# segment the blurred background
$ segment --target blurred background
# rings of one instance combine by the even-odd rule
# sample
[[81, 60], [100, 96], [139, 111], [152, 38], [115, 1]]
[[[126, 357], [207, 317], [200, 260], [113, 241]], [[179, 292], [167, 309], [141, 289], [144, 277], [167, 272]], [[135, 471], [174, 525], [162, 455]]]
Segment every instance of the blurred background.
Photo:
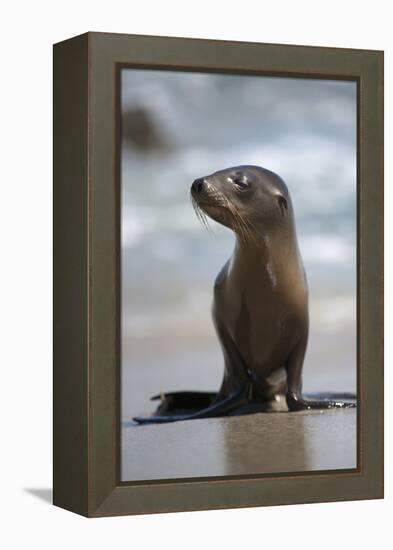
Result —
[[242, 164], [257, 164], [277, 172], [286, 182], [293, 198], [299, 243], [309, 281], [311, 329], [304, 371], [304, 390], [309, 391], [356, 391], [356, 84], [351, 82], [254, 76], [241, 76], [123, 69], [121, 81], [122, 137], [121, 166], [122, 210], [121, 217], [122, 261], [122, 420], [126, 422], [134, 415], [152, 411], [156, 405], [148, 401], [151, 395], [164, 391], [191, 389], [217, 390], [221, 382], [223, 362], [210, 314], [214, 278], [232, 252], [234, 238], [232, 232], [211, 221], [212, 236], [197, 221], [190, 201], [189, 190], [193, 179], [227, 167]]

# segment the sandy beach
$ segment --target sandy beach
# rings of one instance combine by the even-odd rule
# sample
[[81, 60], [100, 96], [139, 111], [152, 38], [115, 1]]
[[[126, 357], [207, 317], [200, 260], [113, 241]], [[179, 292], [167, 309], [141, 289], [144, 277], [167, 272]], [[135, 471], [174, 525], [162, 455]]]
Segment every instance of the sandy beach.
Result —
[[236, 475], [268, 474], [321, 471], [356, 468], [356, 409], [343, 410], [284, 413], [254, 414], [249, 416], [186, 421], [163, 425], [155, 425], [123, 428], [122, 479], [131, 480], [165, 479]]
[[[235, 475], [356, 468], [356, 411], [352, 409], [320, 412], [256, 414], [244, 417], [209, 419], [154, 426], [137, 426], [131, 421], [134, 415], [152, 412], [157, 404], [147, 398], [159, 392], [189, 389], [216, 390], [220, 384], [223, 368], [222, 356], [210, 322], [207, 318], [204, 332], [197, 333], [195, 325], [184, 322], [159, 338], [132, 340], [124, 346], [128, 357], [133, 357], [128, 366], [124, 366], [122, 372], [122, 439], [121, 448], [122, 480], [133, 480]], [[356, 371], [348, 367], [355, 364], [355, 348], [347, 344], [355, 341], [353, 324], [349, 323], [338, 331], [332, 327], [330, 332], [322, 329], [312, 331], [304, 372], [304, 392], [335, 391], [356, 392]], [[131, 399], [128, 390], [134, 388]]]

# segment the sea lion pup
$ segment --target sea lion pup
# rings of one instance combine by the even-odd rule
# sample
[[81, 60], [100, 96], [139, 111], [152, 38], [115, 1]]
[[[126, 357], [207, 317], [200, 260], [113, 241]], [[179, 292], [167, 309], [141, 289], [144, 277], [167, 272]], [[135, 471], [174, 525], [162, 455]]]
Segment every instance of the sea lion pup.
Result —
[[218, 393], [198, 392], [172, 392], [153, 397], [162, 401], [154, 416], [134, 418], [139, 423], [155, 423], [275, 410], [281, 396], [285, 396], [288, 411], [353, 407], [357, 403], [340, 400], [356, 397], [349, 394], [319, 395], [307, 400], [302, 394], [302, 370], [307, 345], [309, 324], [307, 280], [297, 241], [292, 202], [286, 184], [277, 174], [257, 166], [237, 166], [194, 180], [191, 189], [192, 202], [198, 216], [206, 223], [206, 216], [233, 230], [236, 238], [234, 252], [215, 279], [212, 316], [224, 357], [224, 377]]

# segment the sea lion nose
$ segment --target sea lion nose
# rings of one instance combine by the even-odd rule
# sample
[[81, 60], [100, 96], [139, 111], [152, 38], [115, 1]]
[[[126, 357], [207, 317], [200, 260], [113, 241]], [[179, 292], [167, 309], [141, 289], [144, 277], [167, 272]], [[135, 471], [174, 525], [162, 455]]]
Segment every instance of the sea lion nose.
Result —
[[204, 178], [197, 178], [193, 183], [191, 189], [194, 193], [199, 193], [202, 191], [205, 184], [205, 182]]

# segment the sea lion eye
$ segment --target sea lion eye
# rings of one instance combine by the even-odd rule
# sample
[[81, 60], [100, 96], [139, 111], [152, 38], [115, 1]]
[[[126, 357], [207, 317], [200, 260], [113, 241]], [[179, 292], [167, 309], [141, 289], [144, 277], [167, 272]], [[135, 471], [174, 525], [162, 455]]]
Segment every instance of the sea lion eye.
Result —
[[227, 179], [237, 188], [237, 189], [242, 191], [247, 189], [251, 186], [250, 185], [249, 181], [243, 176], [234, 176]]
[[288, 209], [288, 205], [287, 201], [285, 197], [281, 195], [277, 195], [277, 200], [282, 213], [283, 215]]

